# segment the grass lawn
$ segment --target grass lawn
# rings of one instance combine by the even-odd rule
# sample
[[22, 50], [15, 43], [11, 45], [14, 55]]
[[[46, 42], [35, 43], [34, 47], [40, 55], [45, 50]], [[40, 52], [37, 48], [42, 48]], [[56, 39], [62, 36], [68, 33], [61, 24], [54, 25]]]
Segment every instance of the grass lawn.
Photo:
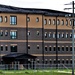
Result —
[[0, 70], [0, 75], [72, 75], [70, 71], [70, 73], [64, 72], [60, 72], [62, 71], [58, 72], [57, 70], [2, 70], [1, 72]]

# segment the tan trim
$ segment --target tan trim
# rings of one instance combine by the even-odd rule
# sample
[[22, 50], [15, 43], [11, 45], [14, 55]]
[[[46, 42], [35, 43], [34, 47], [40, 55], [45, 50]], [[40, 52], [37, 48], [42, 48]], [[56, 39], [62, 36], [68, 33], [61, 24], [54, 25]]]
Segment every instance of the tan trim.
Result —
[[26, 26], [16, 26], [18, 25], [14, 26], [10, 25], [12, 26], [1, 26], [0, 24], [0, 27], [7, 28], [12, 28], [10, 27], [15, 28], [26, 28]]
[[[72, 54], [58, 54], [58, 56], [72, 56]], [[56, 54], [44, 54], [44, 56], [56, 56]], [[31, 54], [34, 56], [42, 56], [42, 54]]]
[[9, 30], [12, 31], [18, 31], [16, 30]]
[[[0, 42], [26, 42], [26, 40], [18, 40], [15, 39], [11, 40], [0, 40]], [[28, 42], [42, 42], [42, 40], [28, 40]], [[72, 41], [58, 41], [58, 43], [72, 43]], [[56, 41], [44, 41], [44, 43], [56, 43]]]
[[17, 44], [9, 44], [12, 46], [17, 46]]
[[[59, 43], [72, 43], [72, 41], [57, 41]], [[46, 43], [56, 43], [56, 41], [44, 41]]]
[[42, 42], [42, 40], [28, 40], [28, 42]]
[[0, 40], [0, 42], [26, 42], [26, 40]]

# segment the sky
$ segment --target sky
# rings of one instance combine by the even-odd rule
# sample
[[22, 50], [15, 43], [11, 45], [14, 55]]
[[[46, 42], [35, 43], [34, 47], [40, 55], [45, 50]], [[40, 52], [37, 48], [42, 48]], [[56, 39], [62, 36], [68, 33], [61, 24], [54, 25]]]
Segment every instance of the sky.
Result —
[[64, 10], [64, 8], [72, 7], [72, 5], [63, 5], [69, 3], [70, 3], [74, 0], [0, 0], [0, 4], [8, 5], [13, 6], [27, 8], [34, 8], [47, 9], [59, 10], [60, 11], [71, 12], [73, 10]]

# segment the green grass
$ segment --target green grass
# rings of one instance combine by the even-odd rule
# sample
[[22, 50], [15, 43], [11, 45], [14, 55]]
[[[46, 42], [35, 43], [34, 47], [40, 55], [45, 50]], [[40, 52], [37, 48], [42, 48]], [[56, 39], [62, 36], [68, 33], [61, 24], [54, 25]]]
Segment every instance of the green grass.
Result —
[[[72, 75], [70, 71], [70, 73], [67, 73], [67, 70], [64, 70], [64, 72], [58, 72], [58, 70], [1, 70], [0, 73], [0, 75]], [[62, 71], [61, 69], [60, 71]], [[68, 72], [69, 72], [69, 71], [68, 70]]]

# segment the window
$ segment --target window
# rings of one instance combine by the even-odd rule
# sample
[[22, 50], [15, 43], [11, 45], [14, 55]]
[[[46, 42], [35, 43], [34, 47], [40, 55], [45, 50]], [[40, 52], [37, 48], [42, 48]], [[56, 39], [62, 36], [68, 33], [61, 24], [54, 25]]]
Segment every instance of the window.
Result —
[[1, 29], [0, 34], [0, 36], [3, 36], [3, 31]]
[[62, 60], [63, 65], [64, 64], [64, 60]]
[[11, 31], [10, 34], [11, 39], [16, 39], [17, 37], [17, 31]]
[[72, 60], [70, 60], [70, 64], [72, 64]]
[[8, 36], [8, 33], [6, 29], [5, 32], [5, 36]]
[[49, 32], [49, 38], [51, 38], [51, 32]]
[[28, 35], [30, 35], [30, 31], [28, 31]]
[[8, 51], [8, 46], [5, 46], [5, 50]]
[[37, 35], [39, 35], [39, 31], [37, 31]]
[[53, 47], [54, 51], [56, 50], [56, 47]]
[[57, 36], [57, 38], [60, 38], [60, 33], [58, 33]]
[[69, 63], [67, 59], [66, 62], [67, 65]]
[[74, 39], [75, 37], [75, 32], [74, 34]]
[[5, 16], [5, 22], [7, 22], [7, 16]]
[[17, 17], [15, 16], [10, 16], [10, 24], [12, 25], [16, 25], [17, 23]]
[[36, 21], [37, 22], [39, 22], [39, 18], [37, 16]]
[[47, 51], [47, 46], [45, 46], [45, 51]]
[[63, 32], [61, 37], [64, 38], [64, 34]]
[[66, 38], [68, 38], [68, 33], [66, 33]]
[[30, 49], [30, 45], [28, 45], [28, 49]]
[[53, 25], [55, 25], [55, 19], [53, 19]]
[[66, 47], [66, 51], [68, 51], [68, 47]]
[[58, 47], [58, 51], [60, 51], [60, 47]]
[[66, 20], [66, 25], [68, 25], [68, 20]]
[[0, 22], [4, 21], [3, 20], [3, 17], [1, 15], [0, 17]]
[[39, 49], [39, 45], [37, 45], [37, 49]]
[[64, 47], [62, 47], [62, 51], [64, 51]]
[[51, 47], [49, 47], [49, 51], [51, 51]]
[[70, 47], [70, 51], [72, 51], [72, 47]]
[[30, 20], [29, 16], [28, 18], [27, 16], [27, 22], [31, 21]]
[[49, 63], [48, 62], [46, 58], [45, 60], [45, 64]]
[[52, 60], [50, 60], [50, 64], [52, 64]]
[[55, 33], [53, 33], [53, 38], [55, 38]]
[[74, 27], [75, 25], [75, 19], [74, 21]]
[[58, 18], [57, 23], [58, 26], [60, 24], [60, 20]]
[[3, 51], [3, 45], [1, 45], [1, 51]]
[[62, 19], [61, 24], [64, 25], [64, 20], [63, 21]]
[[11, 52], [17, 52], [17, 45], [11, 45], [11, 46], [10, 49], [11, 47]]
[[44, 20], [44, 25], [48, 24], [47, 23], [47, 19]]
[[47, 32], [45, 32], [45, 38], [47, 38]]
[[72, 38], [72, 33], [70, 33], [70, 38]]
[[51, 19], [49, 19], [49, 25], [51, 25]]
[[70, 20], [70, 25], [72, 25], [72, 20]]

